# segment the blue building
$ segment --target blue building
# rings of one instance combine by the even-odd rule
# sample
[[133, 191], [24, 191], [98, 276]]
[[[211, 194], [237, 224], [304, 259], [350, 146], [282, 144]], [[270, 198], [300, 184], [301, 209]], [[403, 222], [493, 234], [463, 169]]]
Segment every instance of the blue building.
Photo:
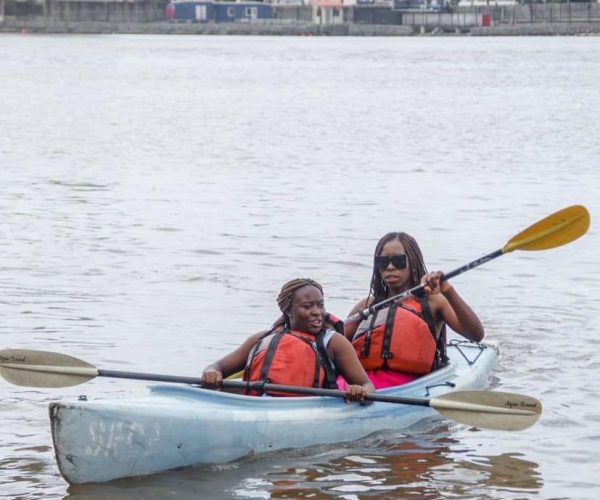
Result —
[[259, 19], [272, 19], [272, 8], [270, 4], [265, 4], [261, 2], [215, 2], [205, 1], [189, 2], [185, 1], [169, 4], [173, 6], [172, 13], [169, 20], [183, 22], [225, 22], [248, 21]]

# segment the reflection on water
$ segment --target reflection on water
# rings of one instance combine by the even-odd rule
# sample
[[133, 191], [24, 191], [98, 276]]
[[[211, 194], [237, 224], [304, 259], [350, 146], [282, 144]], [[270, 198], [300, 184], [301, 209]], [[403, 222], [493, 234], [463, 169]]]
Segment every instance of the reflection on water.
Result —
[[[456, 440], [440, 437], [427, 433], [418, 440], [406, 437], [384, 448], [384, 442], [375, 447], [373, 442], [359, 454], [351, 454], [323, 463], [320, 468], [310, 468], [302, 470], [295, 468], [266, 475], [271, 482], [268, 492], [275, 498], [309, 497], [317, 485], [318, 491], [324, 494], [352, 498], [354, 494], [371, 498], [402, 498], [406, 497], [437, 498], [441, 496], [473, 496], [475, 491], [481, 490], [481, 498], [485, 497], [486, 488], [491, 488], [495, 497], [514, 495], [535, 494], [542, 485], [536, 464], [511, 455], [479, 456], [472, 454], [472, 450], [467, 450]], [[455, 452], [460, 448], [460, 456]]]
[[412, 435], [373, 436], [344, 447], [317, 447], [309, 449], [284, 451], [263, 456], [259, 459], [250, 457], [226, 465], [197, 467], [141, 478], [120, 480], [104, 485], [82, 485], [69, 487], [69, 500], [82, 499], [91, 494], [119, 498], [128, 498], [134, 490], [136, 494], [167, 495], [175, 488], [178, 495], [191, 498], [195, 495], [210, 494], [210, 488], [215, 488], [215, 498], [328, 498], [336, 497], [349, 499], [368, 498], [421, 498], [430, 499], [442, 497], [476, 498], [522, 498], [538, 494], [542, 486], [542, 479], [537, 464], [525, 459], [519, 454], [482, 455], [465, 445], [464, 441], [452, 437], [453, 431], [442, 424], [429, 429], [422, 424], [414, 427]]
[[502, 454], [494, 457], [473, 457], [474, 462], [473, 466], [478, 468], [489, 474], [488, 478], [485, 484], [496, 488], [501, 492], [504, 488], [508, 491], [523, 490], [534, 490], [541, 487], [542, 483], [537, 464], [522, 458], [524, 454]]

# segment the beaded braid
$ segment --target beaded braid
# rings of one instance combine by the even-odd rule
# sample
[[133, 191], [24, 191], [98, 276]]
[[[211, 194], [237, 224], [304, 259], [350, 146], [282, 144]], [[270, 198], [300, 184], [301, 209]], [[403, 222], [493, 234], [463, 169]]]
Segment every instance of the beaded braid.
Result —
[[[407, 257], [407, 264], [410, 270], [409, 281], [409, 289], [419, 285], [421, 277], [427, 273], [422, 253], [415, 239], [406, 233], [402, 232], [391, 232], [382, 237], [377, 244], [374, 253], [374, 257], [381, 255], [384, 245], [391, 241], [397, 240], [404, 246]], [[379, 302], [388, 298], [388, 289], [377, 267], [373, 263], [373, 269], [368, 300], [373, 298], [373, 302]]]

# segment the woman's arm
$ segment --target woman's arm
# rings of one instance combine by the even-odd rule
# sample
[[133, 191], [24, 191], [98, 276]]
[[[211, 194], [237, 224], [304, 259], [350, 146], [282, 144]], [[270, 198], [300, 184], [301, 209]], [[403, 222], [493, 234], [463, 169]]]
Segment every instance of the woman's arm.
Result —
[[357, 356], [353, 346], [345, 337], [340, 334], [334, 334], [328, 344], [327, 350], [334, 362], [336, 367], [347, 382], [346, 397], [347, 401], [363, 401], [367, 393], [375, 391], [375, 388], [369, 379]]
[[[344, 322], [344, 334], [347, 339], [352, 339], [360, 323], [360, 319], [352, 322]], [[350, 312], [348, 316], [351, 316], [361, 311], [367, 307], [368, 302], [366, 297], [358, 302]]]
[[444, 274], [440, 271], [425, 275], [420, 282], [425, 286], [425, 292], [429, 295], [429, 299], [432, 310], [437, 318], [441, 318], [453, 330], [471, 341], [480, 342], [484, 336], [484, 327], [476, 314], [462, 298], [450, 283], [446, 281], [440, 283], [440, 278]]
[[245, 367], [247, 359], [252, 348], [264, 334], [266, 332], [258, 332], [247, 339], [236, 349], [219, 360], [211, 364], [205, 368], [201, 376], [202, 384], [208, 388], [219, 388], [223, 379], [241, 370]]

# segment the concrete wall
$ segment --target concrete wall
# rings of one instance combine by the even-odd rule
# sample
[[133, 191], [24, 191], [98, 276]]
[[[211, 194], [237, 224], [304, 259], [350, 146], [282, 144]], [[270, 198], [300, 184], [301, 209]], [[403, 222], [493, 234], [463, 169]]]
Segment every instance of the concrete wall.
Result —
[[122, 33], [133, 34], [172, 34], [217, 35], [235, 35], [328, 36], [409, 36], [413, 34], [413, 30], [409, 26], [356, 25], [351, 24], [339, 25], [319, 25], [299, 22], [295, 23], [268, 21], [260, 21], [253, 23], [173, 23], [163, 22], [141, 23], [105, 22], [63, 22], [40, 19], [35, 21], [11, 20], [0, 26], [0, 32], [69, 33], [112, 34]]

